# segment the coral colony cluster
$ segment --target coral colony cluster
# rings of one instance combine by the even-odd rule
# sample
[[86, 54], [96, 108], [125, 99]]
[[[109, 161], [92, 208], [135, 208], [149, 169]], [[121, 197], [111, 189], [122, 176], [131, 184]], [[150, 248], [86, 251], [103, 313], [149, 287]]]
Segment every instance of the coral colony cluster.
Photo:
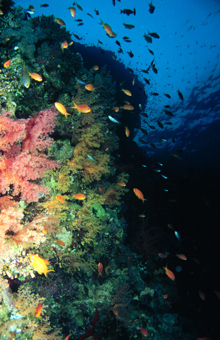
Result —
[[[124, 334], [132, 339], [159, 335], [160, 339], [178, 339], [181, 332], [181, 321], [177, 315], [169, 313], [171, 304], [176, 298], [175, 288], [171, 289], [172, 281], [165, 284], [160, 281], [161, 271], [151, 265], [151, 273], [146, 269], [139, 258], [124, 244], [126, 225], [122, 215], [121, 206], [124, 195], [127, 191], [128, 175], [115, 167], [115, 152], [118, 148], [117, 125], [107, 118], [113, 113], [118, 120], [120, 113], [114, 112], [116, 85], [105, 67], [85, 69], [81, 55], [60, 47], [60, 41], [70, 41], [70, 34], [54, 20], [53, 16], [43, 16], [27, 20], [26, 15], [22, 8], [10, 7], [5, 11], [0, 24], [1, 39], [0, 102], [1, 109], [0, 118], [0, 339], [36, 340], [57, 339], [85, 339], [90, 337], [96, 339], [122, 339]], [[171, 298], [168, 302], [164, 296], [169, 291]], [[84, 84], [93, 84], [86, 88]], [[3, 65], [10, 57], [10, 62]]]

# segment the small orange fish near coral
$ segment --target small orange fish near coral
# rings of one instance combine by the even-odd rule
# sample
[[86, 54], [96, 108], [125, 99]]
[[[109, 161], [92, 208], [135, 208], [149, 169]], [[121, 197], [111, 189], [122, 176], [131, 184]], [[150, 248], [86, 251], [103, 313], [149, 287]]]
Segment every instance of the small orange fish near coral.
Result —
[[44, 274], [46, 277], [48, 272], [55, 271], [53, 270], [48, 270], [47, 264], [49, 264], [49, 261], [40, 257], [37, 255], [30, 254], [30, 261], [33, 267], [40, 275], [43, 274]]
[[66, 336], [64, 340], [68, 340], [69, 338], [72, 334], [68, 334], [70, 335]]
[[56, 239], [55, 240], [56, 242], [63, 246], [66, 244], [61, 240], [57, 239]]
[[164, 267], [166, 275], [172, 280], [174, 281], [175, 280], [175, 276], [173, 272], [166, 267], [168, 266]]
[[73, 7], [69, 7], [70, 13], [72, 17], [75, 17], [76, 13], [76, 9]]
[[68, 48], [68, 46], [69, 46], [67, 41], [66, 40], [62, 42], [61, 47], [62, 50]]
[[134, 110], [134, 107], [133, 106], [129, 104], [124, 104], [126, 105], [121, 106], [122, 109], [132, 111], [130, 110]]
[[126, 137], [129, 137], [130, 135], [130, 131], [127, 126], [126, 128], [125, 126], [125, 133]]
[[6, 69], [7, 68], [11, 65], [11, 59], [10, 59], [6, 61], [3, 65]]
[[99, 66], [97, 65], [95, 65], [91, 68], [95, 71], [98, 71], [99, 70]]
[[96, 89], [92, 86], [94, 85], [88, 84], [86, 85], [85, 86], [86, 90], [90, 91], [94, 91]]
[[74, 106], [70, 108], [78, 109], [77, 110], [82, 113], [87, 113], [91, 112], [91, 109], [88, 105], [84, 104], [78, 105], [74, 103]]
[[63, 104], [59, 103], [60, 102], [55, 102], [54, 104], [58, 111], [62, 114], [67, 118], [68, 114], [69, 115], [71, 114], [67, 113], [66, 109]]
[[182, 260], [187, 260], [187, 259], [186, 255], [182, 254], [176, 254], [177, 257]]
[[[0, 8], [0, 15], [4, 15], [4, 13]], [[14, 333], [14, 332], [13, 331], [13, 333]]]
[[135, 188], [133, 188], [133, 191], [138, 198], [142, 200], [143, 204], [144, 202], [146, 199], [145, 199], [143, 194], [139, 189]]
[[124, 182], [119, 182], [116, 184], [122, 187], [125, 187], [126, 185], [126, 183]]
[[98, 264], [98, 276], [102, 275], [103, 269], [103, 265], [100, 261]]
[[55, 198], [60, 202], [64, 204], [66, 203], [62, 196], [60, 195], [56, 195]]
[[36, 81], [41, 82], [43, 80], [41, 76], [39, 74], [35, 73], [30, 73], [29, 71], [29, 76]]
[[140, 328], [141, 333], [144, 337], [148, 337], [148, 333], [147, 329], [145, 329], [141, 327]]
[[101, 19], [101, 23], [100, 23], [103, 27], [107, 35], [112, 38], [116, 37], [116, 35], [112, 30], [111, 26], [107, 24], [105, 24]]
[[34, 316], [35, 315], [36, 317], [40, 317], [42, 310], [42, 303], [39, 303], [35, 310]]
[[128, 96], [132, 96], [132, 92], [131, 94], [130, 90], [122, 88], [122, 90], [120, 91], [122, 91]]
[[55, 18], [55, 21], [61, 26], [65, 26], [66, 25], [64, 21], [63, 20], [59, 18]]
[[87, 197], [83, 194], [81, 193], [77, 193], [79, 194], [72, 195], [75, 199], [79, 200], [83, 200]]
[[113, 109], [115, 112], [119, 112], [119, 107], [113, 107], [112, 111]]

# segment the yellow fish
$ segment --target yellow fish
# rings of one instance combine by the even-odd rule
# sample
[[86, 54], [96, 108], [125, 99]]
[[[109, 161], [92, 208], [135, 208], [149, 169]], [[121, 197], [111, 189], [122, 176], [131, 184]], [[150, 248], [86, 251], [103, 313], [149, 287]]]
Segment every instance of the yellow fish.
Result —
[[30, 254], [30, 261], [33, 267], [40, 275], [43, 274], [44, 274], [46, 277], [48, 272], [55, 271], [53, 270], [48, 270], [47, 264], [49, 264], [49, 261], [40, 257], [37, 255]]
[[66, 109], [63, 104], [59, 103], [60, 102], [55, 102], [54, 104], [57, 110], [67, 118], [68, 114], [69, 115], [71, 114], [67, 113]]

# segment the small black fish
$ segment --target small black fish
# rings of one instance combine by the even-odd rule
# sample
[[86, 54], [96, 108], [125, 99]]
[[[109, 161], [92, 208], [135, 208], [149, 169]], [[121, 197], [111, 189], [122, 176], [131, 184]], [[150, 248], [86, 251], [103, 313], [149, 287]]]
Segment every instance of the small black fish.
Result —
[[152, 0], [151, 3], [147, 4], [149, 5], [149, 11], [152, 15], [154, 13], [155, 7], [152, 3]]
[[132, 51], [128, 51], [130, 52], [127, 52], [130, 57], [133, 58], [134, 57], [134, 53], [133, 55]]
[[148, 68], [147, 70], [143, 69], [141, 69], [141, 70], [142, 72], [148, 74], [149, 72]]
[[129, 67], [126, 68], [132, 73], [134, 73], [134, 70]]
[[120, 48], [121, 46], [121, 45], [119, 41], [117, 40], [116, 39], [116, 43]]
[[154, 148], [156, 148], [156, 145], [154, 143], [150, 143], [150, 145]]
[[124, 40], [129, 39], [129, 37], [125, 36], [123, 38]]
[[95, 14], [98, 15], [99, 15], [99, 11], [95, 9], [94, 10]]
[[85, 24], [83, 22], [79, 22], [81, 23], [77, 24], [77, 26], [81, 26]]
[[125, 39], [124, 41], [129, 43], [132, 42], [130, 39]]
[[171, 122], [166, 122], [165, 124], [169, 125], [173, 125], [173, 123]]
[[101, 44], [103, 44], [103, 42], [99, 40], [97, 41]]
[[81, 19], [75, 19], [75, 21], [80, 22], [84, 21]]
[[154, 55], [154, 52], [152, 50], [148, 49], [149, 52], [153, 55]]
[[168, 110], [165, 110], [165, 114], [169, 116], [174, 116], [172, 112]]
[[171, 108], [171, 106], [170, 105], [166, 105], [163, 107], [167, 108]]
[[148, 123], [148, 126], [152, 129], [156, 129], [155, 126], [149, 125]]
[[169, 94], [165, 93], [164, 94], [167, 98], [171, 98], [171, 96]]
[[151, 95], [157, 96], [160, 94], [156, 92], [154, 92], [150, 94], [153, 94]]
[[155, 74], [158, 74], [158, 69], [154, 66], [153, 65], [152, 69]]
[[175, 143], [175, 139], [173, 137], [172, 139], [173, 143]]
[[118, 51], [118, 53], [123, 53], [123, 51], [121, 47]]
[[164, 128], [163, 124], [159, 121], [157, 121], [158, 126], [163, 129]]
[[144, 140], [140, 138], [139, 137], [139, 141], [143, 144], [147, 144], [148, 143]]
[[144, 112], [141, 112], [140, 114], [147, 118], [148, 118], [148, 114]]
[[153, 41], [151, 36], [150, 36], [145, 33], [144, 32], [144, 36], [143, 36], [148, 43], [152, 43], [152, 41]]
[[45, 4], [47, 3], [43, 4], [40, 4], [40, 7], [49, 7], [49, 4]]
[[152, 33], [148, 31], [148, 35], [152, 36], [151, 37], [159, 39], [160, 37], [157, 33], [153, 32]]
[[134, 27], [136, 26], [129, 24], [124, 23], [122, 24], [126, 27], [124, 28], [131, 29], [136, 28]]
[[78, 9], [82, 11], [83, 11], [83, 9], [79, 4], [75, 3]]
[[81, 39], [77, 34], [73, 33], [72, 33], [76, 39], [81, 40], [82, 40], [82, 36]]
[[144, 78], [145, 82], [149, 85], [150, 85], [150, 81], [146, 78]]
[[140, 127], [141, 132], [146, 135], [148, 135], [148, 133], [145, 129], [141, 128]]
[[135, 7], [133, 11], [130, 9], [126, 9], [120, 10], [120, 14], [123, 14], [121, 13], [128, 15], [128, 17], [131, 13], [132, 14], [136, 15], [136, 10]]
[[179, 97], [181, 100], [184, 100], [183, 94], [178, 90], [177, 90]]
[[114, 7], [115, 5], [115, 0], [112, 0], [112, 3]]
[[86, 14], [92, 18], [95, 18], [89, 13]]

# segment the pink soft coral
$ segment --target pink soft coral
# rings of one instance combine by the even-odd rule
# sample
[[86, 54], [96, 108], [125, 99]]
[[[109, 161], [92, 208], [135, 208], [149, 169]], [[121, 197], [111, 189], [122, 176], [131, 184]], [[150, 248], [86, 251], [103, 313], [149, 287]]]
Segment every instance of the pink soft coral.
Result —
[[20, 194], [22, 199], [28, 202], [38, 201], [40, 195], [48, 193], [49, 189], [31, 182], [29, 180], [36, 180], [42, 177], [46, 170], [59, 168], [59, 164], [55, 161], [49, 160], [47, 155], [43, 153], [45, 151], [53, 144], [53, 139], [49, 137], [49, 133], [52, 133], [56, 124], [56, 113], [54, 108], [48, 108], [34, 115], [29, 119], [14, 120], [8, 117], [13, 114], [9, 112], [4, 112], [0, 117], [0, 151], [2, 154], [0, 161], [0, 192], [4, 194], [8, 193], [13, 185], [13, 190], [12, 195], [16, 196]]

